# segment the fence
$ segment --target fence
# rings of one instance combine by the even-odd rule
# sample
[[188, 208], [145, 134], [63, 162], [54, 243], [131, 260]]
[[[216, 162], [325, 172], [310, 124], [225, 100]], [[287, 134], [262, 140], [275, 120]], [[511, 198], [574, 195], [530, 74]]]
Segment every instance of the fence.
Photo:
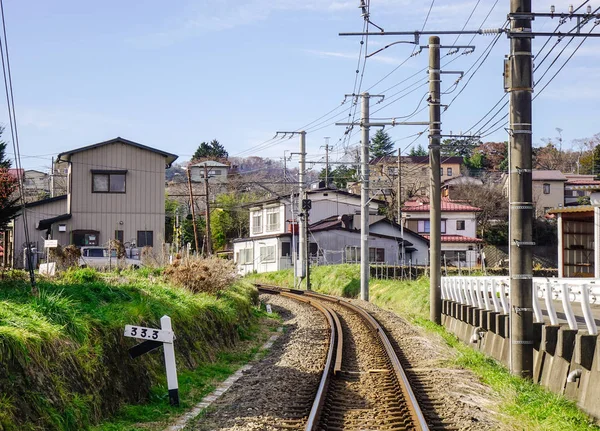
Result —
[[[533, 309], [536, 322], [542, 323], [544, 319], [541, 302], [545, 306], [551, 325], [558, 325], [558, 318], [554, 301], [560, 300], [568, 325], [570, 329], [579, 329], [573, 309], [574, 304], [580, 305], [587, 329], [589, 334], [598, 335], [597, 325], [593, 316], [591, 305], [600, 302], [600, 279], [550, 278], [534, 277], [532, 291]], [[442, 299], [453, 301], [460, 304], [497, 312], [508, 314], [510, 309], [509, 277], [497, 276], [495, 277], [442, 277], [441, 287], [442, 293]]]

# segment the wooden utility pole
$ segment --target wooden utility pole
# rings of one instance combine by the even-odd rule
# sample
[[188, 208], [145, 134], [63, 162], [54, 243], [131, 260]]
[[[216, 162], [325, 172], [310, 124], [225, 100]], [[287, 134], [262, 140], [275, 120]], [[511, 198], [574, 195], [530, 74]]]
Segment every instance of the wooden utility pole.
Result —
[[430, 123], [429, 127], [430, 133], [429, 153], [430, 171], [430, 320], [441, 325], [441, 204], [440, 151], [441, 129], [440, 96], [440, 38], [432, 35], [429, 39], [429, 84], [430, 98], [429, 107]]
[[204, 166], [204, 177], [206, 206], [205, 209], [206, 236], [206, 253], [208, 256], [212, 255], [211, 227], [210, 226], [210, 213], [209, 202], [210, 198], [209, 191], [209, 186], [208, 169], [205, 161]]
[[190, 204], [192, 215], [192, 221], [194, 233], [195, 244], [196, 252], [199, 253], [199, 244], [197, 230], [195, 211], [194, 202], [194, 197], [192, 188], [191, 175], [190, 171], [192, 170], [188, 166], [187, 171], [188, 184], [189, 190]]
[[[508, 59], [508, 91], [510, 95], [509, 120], [509, 204], [510, 288], [511, 308], [510, 312], [511, 370], [513, 374], [528, 378], [533, 377], [533, 349], [532, 254], [533, 205], [532, 192], [532, 65], [531, 16], [511, 19], [511, 32], [519, 33], [510, 38], [510, 55]], [[529, 14], [531, 10], [531, 0], [510, 0], [510, 14]]]

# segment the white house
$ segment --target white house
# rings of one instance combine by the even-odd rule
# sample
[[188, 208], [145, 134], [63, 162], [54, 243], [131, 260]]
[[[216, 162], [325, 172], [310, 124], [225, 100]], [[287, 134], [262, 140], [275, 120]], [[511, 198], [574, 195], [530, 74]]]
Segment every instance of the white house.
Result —
[[[252, 204], [250, 208], [250, 234], [248, 238], [234, 240], [234, 259], [241, 274], [252, 272], [269, 272], [293, 267], [293, 257], [298, 248], [297, 226], [295, 222], [297, 210], [297, 197], [280, 197]], [[325, 188], [307, 191], [307, 195], [312, 202], [309, 221], [309, 253], [312, 261], [324, 264], [334, 264], [346, 262], [357, 262], [360, 258], [360, 231], [354, 227], [360, 225], [360, 197], [343, 191]], [[373, 228], [369, 236], [371, 261], [395, 264], [401, 261], [402, 239], [399, 225], [385, 223], [377, 214], [380, 201], [372, 200], [370, 204], [370, 220]], [[425, 262], [428, 248], [427, 240], [406, 229], [404, 248], [408, 260], [415, 253], [414, 262], [419, 259]]]
[[[442, 198], [441, 205], [441, 239], [442, 263], [457, 266], [460, 261], [460, 266], [473, 266], [477, 264], [480, 256], [479, 249], [484, 241], [476, 237], [477, 222], [476, 215], [481, 210], [464, 202], [454, 201], [447, 198]], [[430, 226], [429, 214], [430, 208], [428, 197], [420, 197], [413, 200], [407, 201], [402, 209], [404, 216], [404, 223], [406, 227], [416, 232], [429, 240]]]

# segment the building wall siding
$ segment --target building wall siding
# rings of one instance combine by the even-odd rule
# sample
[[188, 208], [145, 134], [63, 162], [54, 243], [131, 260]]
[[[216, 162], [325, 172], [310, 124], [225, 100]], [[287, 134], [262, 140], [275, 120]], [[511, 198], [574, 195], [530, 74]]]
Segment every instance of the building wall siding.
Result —
[[[123, 230], [125, 241], [136, 240], [138, 230], [154, 231], [154, 245], [158, 247], [164, 240], [165, 208], [164, 186], [165, 170], [165, 158], [161, 155], [126, 144], [116, 143], [73, 154], [69, 178], [72, 194], [71, 207], [72, 219], [67, 222], [67, 231], [85, 229], [100, 231], [100, 244], [113, 239], [115, 230]], [[127, 170], [126, 179], [126, 193], [92, 193], [92, 169], [101, 170], [113, 170], [118, 169]]]

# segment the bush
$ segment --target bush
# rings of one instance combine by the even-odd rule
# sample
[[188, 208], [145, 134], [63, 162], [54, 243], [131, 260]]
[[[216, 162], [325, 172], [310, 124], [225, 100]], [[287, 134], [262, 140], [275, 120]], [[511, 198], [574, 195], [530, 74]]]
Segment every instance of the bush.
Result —
[[201, 292], [216, 294], [227, 287], [234, 282], [237, 277], [235, 265], [232, 260], [226, 260], [214, 257], [208, 258], [191, 257], [184, 260], [176, 260], [165, 268], [164, 273], [165, 278], [171, 282], [181, 287], [184, 287], [196, 293]]
[[95, 269], [91, 268], [85, 268], [75, 269], [71, 268], [64, 274], [64, 278], [67, 282], [79, 284], [90, 283], [97, 281], [99, 278], [99, 274]]
[[69, 268], [76, 267], [79, 265], [79, 260], [81, 256], [81, 250], [74, 245], [69, 245], [63, 248], [59, 245], [55, 248], [49, 249], [49, 261], [55, 261], [58, 269], [65, 270]]

